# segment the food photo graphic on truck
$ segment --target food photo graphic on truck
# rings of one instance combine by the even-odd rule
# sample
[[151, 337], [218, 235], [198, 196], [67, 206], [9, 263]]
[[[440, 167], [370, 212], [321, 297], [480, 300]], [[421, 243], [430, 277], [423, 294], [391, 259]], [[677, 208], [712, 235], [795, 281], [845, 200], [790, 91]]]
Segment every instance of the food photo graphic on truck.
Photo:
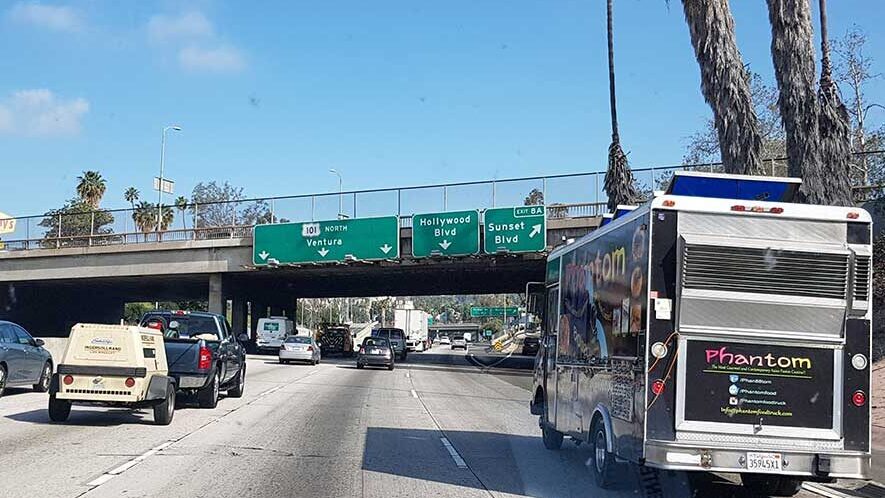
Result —
[[798, 179], [677, 171], [667, 190], [640, 207], [622, 207], [599, 229], [548, 254], [546, 281], [528, 285], [526, 299], [542, 323], [541, 349], [535, 364], [531, 413], [538, 415], [545, 447], [558, 450], [564, 437], [591, 444], [594, 456], [588, 464], [598, 485], [610, 488], [623, 462], [671, 470], [739, 473], [744, 485], [756, 492], [786, 496], [796, 494], [803, 481], [828, 482], [835, 478], [863, 479], [869, 477], [871, 461], [870, 367], [871, 339], [870, 263], [872, 254], [870, 214], [859, 208], [795, 204]]

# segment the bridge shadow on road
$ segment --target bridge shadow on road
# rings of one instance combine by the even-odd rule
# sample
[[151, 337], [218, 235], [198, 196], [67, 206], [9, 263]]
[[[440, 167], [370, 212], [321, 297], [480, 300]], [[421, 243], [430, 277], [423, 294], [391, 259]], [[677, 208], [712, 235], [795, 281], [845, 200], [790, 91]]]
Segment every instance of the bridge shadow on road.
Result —
[[[435, 430], [403, 429], [368, 427], [363, 458], [363, 470], [518, 496], [552, 497], [709, 498], [753, 498], [757, 497], [732, 481], [711, 474], [662, 471], [630, 464], [622, 466], [613, 489], [603, 490], [596, 487], [587, 463], [592, 454], [586, 445], [578, 446], [566, 441], [560, 451], [546, 451], [540, 437], [486, 432], [462, 431], [447, 431], [443, 434]], [[444, 435], [470, 468], [459, 468], [441, 440]]]

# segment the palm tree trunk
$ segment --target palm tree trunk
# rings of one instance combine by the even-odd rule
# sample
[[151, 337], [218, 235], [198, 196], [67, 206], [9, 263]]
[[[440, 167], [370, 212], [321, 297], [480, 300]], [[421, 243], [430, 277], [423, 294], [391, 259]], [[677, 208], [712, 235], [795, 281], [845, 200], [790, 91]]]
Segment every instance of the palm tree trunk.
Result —
[[727, 0], [683, 0], [684, 14], [689, 28], [691, 40], [701, 72], [701, 89], [706, 101], [712, 109], [720, 147], [722, 161], [725, 172], [741, 174], [763, 174], [761, 155], [762, 141], [749, 87], [749, 76], [743, 64], [734, 33], [734, 23]]
[[808, 0], [768, 0], [769, 14], [772, 32], [771, 48], [776, 78], [779, 86], [778, 104], [786, 133], [786, 144], [789, 175], [804, 179], [800, 190], [800, 201], [813, 204], [826, 203], [823, 170], [821, 166], [818, 101], [815, 89], [815, 65], [810, 6]]
[[832, 69], [829, 44], [826, 0], [819, 0], [821, 31], [821, 46], [822, 60], [820, 84], [818, 98], [820, 103], [819, 128], [821, 157], [825, 190], [828, 204], [848, 206], [853, 204], [850, 177], [851, 143], [848, 111], [839, 96], [838, 89], [832, 78]]
[[608, 165], [604, 182], [604, 188], [608, 197], [607, 207], [613, 213], [619, 204], [633, 204], [639, 200], [639, 195], [635, 187], [633, 178], [626, 155], [620, 145], [617, 117], [617, 109], [615, 88], [614, 56], [613, 41], [613, 0], [607, 0], [607, 30], [610, 98], [610, 110], [612, 130], [612, 142], [609, 148]]

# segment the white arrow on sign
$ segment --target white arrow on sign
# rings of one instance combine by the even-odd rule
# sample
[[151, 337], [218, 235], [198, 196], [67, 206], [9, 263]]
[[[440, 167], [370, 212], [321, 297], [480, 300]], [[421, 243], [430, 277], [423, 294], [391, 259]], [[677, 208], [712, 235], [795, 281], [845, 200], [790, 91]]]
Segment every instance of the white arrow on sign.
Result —
[[446, 239], [438, 244], [444, 249], [442, 250], [447, 250], [449, 246], [450, 248], [451, 243]]
[[537, 224], [532, 227], [532, 230], [529, 235], [529, 238], [533, 238], [534, 236], [539, 234], [541, 231], [542, 226], [541, 224]]
[[271, 254], [266, 251], [262, 251], [262, 252], [257, 255], [263, 260], [266, 260], [270, 255]]
[[389, 252], [392, 248], [393, 247], [385, 243], [385, 245], [381, 246], [380, 249], [384, 254], [388, 254]]
[[325, 257], [329, 252], [329, 250], [325, 248], [321, 248], [323, 249], [318, 250], [318, 254], [319, 253], [321, 257]]

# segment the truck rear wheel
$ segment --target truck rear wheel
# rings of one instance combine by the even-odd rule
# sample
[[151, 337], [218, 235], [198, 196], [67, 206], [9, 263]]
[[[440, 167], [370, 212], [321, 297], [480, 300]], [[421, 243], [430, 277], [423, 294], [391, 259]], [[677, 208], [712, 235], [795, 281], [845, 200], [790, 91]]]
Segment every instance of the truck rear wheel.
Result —
[[173, 419], [175, 403], [175, 386], [170, 385], [166, 398], [163, 402], [153, 407], [154, 417], [154, 423], [157, 425], [169, 425]]
[[226, 395], [233, 398], [241, 398], [244, 392], [245, 378], [245, 365], [243, 365], [237, 375], [235, 382], [236, 382], [235, 387], [228, 390]]
[[71, 409], [71, 405], [70, 401], [57, 399], [54, 393], [49, 396], [49, 404], [48, 408], [50, 420], [56, 422], [63, 422], [67, 420], [70, 414]]
[[789, 497], [797, 494], [803, 481], [797, 478], [762, 474], [741, 474], [741, 479], [743, 486], [752, 492], [765, 495]]
[[198, 403], [201, 408], [215, 408], [217, 405], [219, 395], [220, 371], [216, 371], [215, 375], [214, 375], [210, 384], [199, 391], [197, 395]]
[[597, 418], [591, 431], [591, 437], [590, 441], [593, 446], [593, 464], [591, 468], [597, 486], [603, 489], [609, 489], [615, 481], [615, 476], [618, 464], [615, 461], [614, 455], [608, 451], [608, 438], [610, 437], [607, 433], [606, 427], [601, 418]]

